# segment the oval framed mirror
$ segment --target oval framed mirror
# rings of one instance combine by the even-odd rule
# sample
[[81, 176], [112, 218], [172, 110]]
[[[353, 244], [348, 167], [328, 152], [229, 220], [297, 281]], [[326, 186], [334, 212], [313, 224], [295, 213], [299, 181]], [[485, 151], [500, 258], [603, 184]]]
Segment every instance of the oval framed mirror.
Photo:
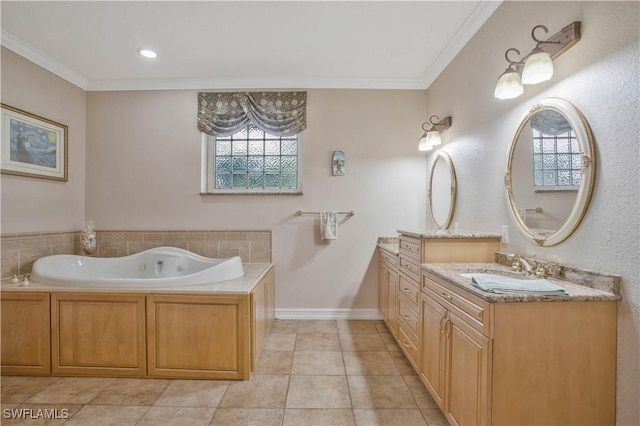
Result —
[[440, 151], [436, 155], [431, 170], [429, 188], [428, 193], [432, 220], [437, 229], [447, 229], [451, 222], [454, 212], [456, 201], [456, 176], [454, 166], [450, 156], [445, 152]]
[[595, 179], [596, 162], [593, 135], [586, 120], [578, 109], [566, 100], [555, 98], [546, 98], [535, 103], [522, 118], [509, 148], [504, 183], [509, 211], [519, 230], [528, 241], [539, 246], [551, 246], [563, 242], [573, 234], [586, 214], [592, 195]]

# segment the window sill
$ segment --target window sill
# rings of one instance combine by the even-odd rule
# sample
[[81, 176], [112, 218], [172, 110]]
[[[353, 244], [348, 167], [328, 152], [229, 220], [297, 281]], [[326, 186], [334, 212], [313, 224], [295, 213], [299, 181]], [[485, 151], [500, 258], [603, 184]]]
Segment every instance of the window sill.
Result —
[[236, 192], [230, 191], [228, 192], [201, 192], [200, 195], [203, 196], [229, 196], [227, 195], [236, 196], [241, 195], [256, 196], [296, 196], [303, 195], [303, 191], [289, 192], [251, 192], [247, 191], [241, 192]]

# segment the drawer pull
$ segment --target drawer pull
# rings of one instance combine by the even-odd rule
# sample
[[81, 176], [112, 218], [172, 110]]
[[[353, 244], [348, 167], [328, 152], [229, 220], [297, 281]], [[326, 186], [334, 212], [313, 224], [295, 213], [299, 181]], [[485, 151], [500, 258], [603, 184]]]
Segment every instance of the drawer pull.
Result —
[[445, 292], [443, 292], [442, 291], [441, 296], [444, 298], [448, 300], [452, 300], [452, 296]]
[[406, 341], [404, 338], [402, 342], [403, 346], [404, 346], [408, 348], [410, 348], [410, 346]]
[[406, 320], [408, 321], [410, 318], [409, 316], [403, 314], [402, 317]]
[[410, 269], [408, 270], [413, 270], [412, 266], [407, 264], [405, 264], [405, 268]]
[[405, 287], [403, 290], [404, 292], [409, 293], [412, 291], [410, 289]]

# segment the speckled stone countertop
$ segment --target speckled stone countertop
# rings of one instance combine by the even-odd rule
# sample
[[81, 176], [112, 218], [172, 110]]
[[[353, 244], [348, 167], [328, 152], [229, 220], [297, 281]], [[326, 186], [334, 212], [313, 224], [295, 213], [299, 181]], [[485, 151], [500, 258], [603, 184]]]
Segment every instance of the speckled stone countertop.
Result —
[[9, 279], [2, 280], [1, 289], [3, 291], [50, 292], [89, 292], [112, 293], [148, 293], [195, 294], [246, 294], [250, 293], [259, 280], [264, 274], [271, 264], [265, 263], [249, 263], [243, 265], [244, 271], [244, 275], [240, 278], [210, 284], [178, 286], [172, 287], [142, 288], [115, 288], [95, 286], [78, 288], [67, 287], [44, 284], [33, 281], [26, 287], [22, 287], [15, 283], [11, 283]]
[[491, 233], [472, 231], [466, 231], [462, 230], [455, 233], [448, 230], [433, 230], [422, 232], [414, 232], [402, 230], [397, 230], [399, 234], [415, 238], [428, 239], [497, 239], [497, 240], [501, 239], [501, 235], [497, 233]]
[[521, 294], [498, 294], [483, 291], [473, 284], [470, 278], [462, 277], [460, 273], [490, 273], [494, 271], [500, 271], [516, 277], [526, 277], [526, 275], [512, 271], [509, 267], [496, 263], [434, 263], [422, 265], [423, 271], [429, 272], [446, 281], [488, 302], [518, 302], [587, 301], [618, 301], [622, 299], [620, 295], [596, 289], [583, 285], [567, 281], [547, 278], [551, 282], [562, 287], [567, 291], [568, 295], [556, 296], [548, 296]]
[[398, 256], [399, 254], [399, 237], [379, 237], [378, 240], [377, 246], [393, 255]]

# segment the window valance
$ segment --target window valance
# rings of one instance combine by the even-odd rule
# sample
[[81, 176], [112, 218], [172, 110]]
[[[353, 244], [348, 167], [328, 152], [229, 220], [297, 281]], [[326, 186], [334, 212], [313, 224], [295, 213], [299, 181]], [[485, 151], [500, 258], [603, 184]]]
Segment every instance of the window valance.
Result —
[[209, 135], [221, 137], [231, 135], [250, 124], [254, 124], [259, 128], [268, 133], [279, 136], [286, 136], [302, 132], [306, 127], [306, 108], [307, 92], [198, 92], [198, 105], [197, 126], [200, 131]]

